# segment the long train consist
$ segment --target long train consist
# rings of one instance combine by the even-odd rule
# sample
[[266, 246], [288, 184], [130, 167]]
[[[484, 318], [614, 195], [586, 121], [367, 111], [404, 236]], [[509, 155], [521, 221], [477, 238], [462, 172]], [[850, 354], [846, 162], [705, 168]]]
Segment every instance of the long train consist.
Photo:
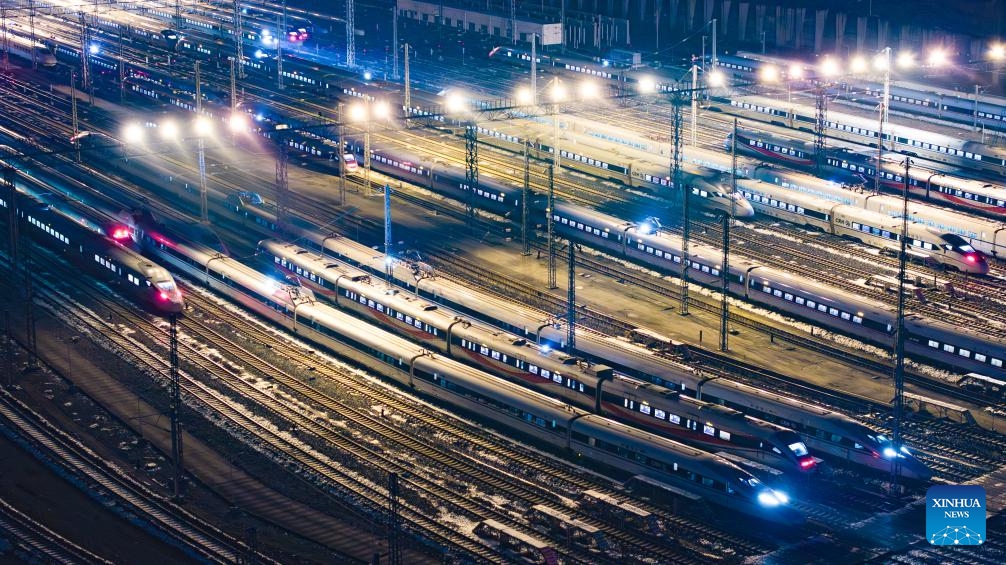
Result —
[[15, 55], [29, 61], [35, 61], [40, 65], [47, 68], [55, 67], [57, 63], [56, 58], [51, 49], [43, 43], [36, 41], [33, 43], [31, 39], [22, 36], [8, 31], [0, 31], [0, 43], [6, 43], [6, 47], [11, 55]]
[[637, 426], [662, 436], [688, 443], [707, 450], [728, 452], [790, 472], [807, 472], [814, 469], [815, 463], [804, 443], [792, 430], [744, 415], [734, 410], [681, 396], [677, 392], [616, 373], [610, 367], [589, 363], [528, 341], [526, 337], [488, 326], [478, 320], [423, 298], [388, 289], [385, 283], [358, 269], [333, 260], [331, 256], [316, 254], [296, 245], [267, 240], [259, 243], [259, 253], [286, 276], [294, 278], [322, 298], [343, 310], [354, 312], [454, 358], [585, 410]]
[[[1006, 185], [949, 175], [920, 166], [909, 168], [908, 184], [910, 193], [916, 198], [926, 200], [1001, 219], [1006, 218]], [[812, 144], [789, 138], [783, 138], [760, 132], [740, 131], [738, 135], [737, 146], [739, 152], [784, 163], [790, 166], [807, 169], [815, 164], [815, 150]], [[827, 154], [824, 161], [826, 173], [837, 175], [841, 180], [873, 186], [876, 173], [875, 158], [846, 151], [832, 151]], [[886, 191], [900, 194], [905, 188], [904, 166], [888, 162], [881, 171], [880, 186]], [[728, 134], [724, 145], [729, 148], [733, 145], [732, 134]]]
[[524, 433], [556, 448], [633, 473], [651, 477], [697, 494], [711, 502], [767, 520], [789, 524], [801, 522], [803, 517], [789, 507], [787, 495], [770, 488], [741, 468], [717, 456], [591, 414], [431, 352], [426, 346], [405, 340], [325, 304], [315, 302], [299, 289], [284, 285], [210, 249], [179, 240], [175, 235], [149, 228], [141, 234], [148, 251], [172, 267], [290, 331], [389, 375], [402, 385]]
[[[638, 412], [634, 420], [659, 419], [673, 423], [671, 412], [664, 408], [670, 401], [664, 397], [668, 390], [729, 407], [751, 416], [795, 430], [815, 454], [889, 473], [892, 458], [900, 457], [905, 477], [925, 480], [931, 476], [930, 471], [909, 452], [895, 453], [886, 437], [851, 419], [821, 407], [724, 379], [696, 373], [693, 369], [626, 342], [587, 333], [578, 336], [576, 344], [578, 353], [598, 363], [609, 365], [626, 374], [660, 386], [641, 386], [626, 393], [619, 411], [626, 415], [630, 411]], [[540, 313], [497, 301], [480, 293], [441, 278], [423, 276], [421, 266], [414, 270], [398, 266], [393, 270], [397, 283], [416, 292], [431, 303], [445, 304], [468, 315], [555, 349], [565, 348], [566, 333], [561, 321], [543, 320]], [[336, 235], [322, 235], [313, 227], [290, 221], [285, 228], [297, 238], [299, 244], [324, 255], [353, 264], [377, 276], [383, 276], [386, 265], [383, 256], [375, 256], [373, 250]], [[246, 199], [235, 199], [234, 208], [254, 223], [276, 230], [275, 217], [271, 210]], [[305, 275], [303, 271], [296, 276], [309, 279], [323, 276], [323, 272], [309, 272]]]
[[[832, 200], [794, 191], [772, 184], [759, 181], [737, 181], [737, 188], [758, 212], [779, 219], [816, 228], [832, 234], [857, 240], [889, 252], [900, 253], [902, 220], [890, 215], [836, 202]], [[910, 256], [924, 261], [947, 266], [968, 274], [985, 275], [989, 270], [989, 265], [984, 255], [959, 235], [947, 232], [910, 220], [907, 224], [907, 251]]]
[[[752, 261], [734, 259], [731, 263], [730, 283], [733, 292], [749, 300], [844, 333], [860, 337], [885, 347], [889, 346], [895, 324], [893, 311], [885, 305], [833, 289], [822, 283], [762, 266]], [[662, 271], [679, 271], [681, 258], [680, 244], [664, 234], [650, 233], [639, 225], [573, 205], [557, 204], [564, 214], [555, 218], [559, 233], [657, 268]], [[933, 320], [914, 319], [909, 321], [909, 353], [957, 369], [1004, 374], [1003, 362], [1006, 358], [1006, 347], [1002, 342]], [[439, 162], [434, 170], [391, 152], [372, 148], [372, 167], [393, 176], [401, 178], [463, 202], [468, 196], [467, 182], [462, 171]], [[521, 217], [521, 191], [486, 178], [476, 190], [474, 201], [476, 206], [507, 217]], [[692, 277], [695, 282], [719, 288], [721, 252], [717, 249], [694, 244], [690, 255]]]
[[[17, 194], [16, 213], [22, 230], [36, 241], [90, 272], [99, 280], [110, 282], [113, 288], [131, 297], [158, 314], [176, 314], [184, 310], [184, 300], [171, 274], [162, 267], [109, 237], [94, 231], [92, 227], [96, 222], [83, 210], [67, 199], [51, 194], [45, 195], [44, 201], [25, 194]], [[9, 206], [9, 188], [0, 183], [5, 193], [0, 199], [0, 205], [6, 212]]]

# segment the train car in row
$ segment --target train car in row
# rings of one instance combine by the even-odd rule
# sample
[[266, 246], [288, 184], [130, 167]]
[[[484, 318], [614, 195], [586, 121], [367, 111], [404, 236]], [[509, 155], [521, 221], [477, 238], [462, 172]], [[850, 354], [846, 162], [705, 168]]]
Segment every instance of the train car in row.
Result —
[[[1006, 149], [957, 138], [903, 125], [890, 123], [885, 126], [882, 141], [888, 150], [912, 156], [919, 156], [962, 168], [989, 172], [1001, 179], [1006, 173]], [[815, 108], [765, 97], [744, 95], [720, 95], [711, 97], [712, 104], [709, 109], [716, 111], [752, 113], [783, 125], [778, 119], [787, 120], [792, 119], [798, 128], [813, 133], [817, 119]], [[878, 134], [877, 120], [832, 111], [828, 113], [826, 124], [830, 136], [876, 147]]]
[[275, 323], [370, 368], [377, 368], [404, 386], [523, 433], [572, 454], [578, 454], [589, 460], [659, 480], [699, 495], [713, 503], [771, 521], [789, 524], [800, 522], [803, 517], [789, 507], [786, 494], [768, 487], [745, 471], [722, 458], [640, 430], [634, 429], [573, 407], [430, 351], [426, 346], [406, 340], [327, 305], [306, 299], [299, 290], [285, 285], [238, 262], [152, 226], [143, 231], [148, 251], [166, 264]]
[[268, 240], [260, 243], [259, 254], [286, 276], [295, 279], [321, 298], [343, 310], [353, 312], [452, 357], [572, 405], [714, 452], [725, 451], [793, 473], [808, 472], [815, 467], [814, 460], [798, 436], [786, 428], [748, 417], [734, 410], [680, 396], [677, 392], [614, 373], [611, 368], [601, 364], [588, 363], [504, 330], [493, 328], [440, 304], [406, 293], [388, 290], [385, 283], [358, 269], [295, 245]]
[[[911, 194], [917, 199], [928, 201], [1000, 219], [1006, 218], [1006, 184], [970, 179], [935, 171], [925, 166], [909, 167], [908, 184]], [[806, 170], [814, 166], [816, 158], [814, 146], [806, 142], [754, 131], [738, 131], [737, 150], [742, 153], [770, 160]], [[871, 188], [875, 183], [876, 172], [876, 158], [847, 151], [829, 151], [824, 160], [826, 173], [837, 176], [845, 182], [862, 184]], [[880, 185], [883, 190], [894, 193], [902, 193], [905, 185], [904, 166], [897, 163], [885, 163], [881, 171]], [[724, 145], [729, 149], [733, 144], [732, 133], [727, 136]], [[903, 159], [910, 156], [898, 154], [894, 158]]]
[[21, 58], [29, 62], [35, 62], [45, 68], [52, 68], [57, 65], [57, 61], [52, 49], [44, 43], [27, 38], [7, 30], [0, 30], [0, 43], [4, 43], [10, 54]]
[[[887, 306], [800, 276], [785, 273], [748, 260], [733, 258], [728, 278], [732, 291], [748, 300], [885, 347], [890, 346], [895, 322], [894, 312]], [[682, 259], [679, 239], [640, 228], [635, 224], [594, 211], [564, 204], [557, 204], [554, 219], [559, 233], [664, 271], [679, 272]], [[958, 370], [988, 371], [1003, 374], [1003, 361], [1006, 357], [1006, 344], [996, 338], [979, 334], [966, 328], [953, 327], [936, 320], [914, 318], [907, 321], [908, 336], [906, 349], [909, 354]], [[722, 284], [720, 268], [721, 252], [716, 249], [694, 244], [690, 256], [690, 277], [694, 282], [718, 288]]]
[[[761, 181], [742, 180], [737, 182], [737, 188], [759, 213], [801, 225], [806, 225], [835, 235], [857, 240], [887, 252], [900, 253], [902, 228], [902, 220], [892, 216], [793, 191]], [[907, 224], [907, 252], [910, 256], [929, 263], [943, 266], [974, 275], [986, 275], [990, 269], [984, 254], [974, 248], [960, 236], [909, 220]]]
[[[87, 216], [87, 212], [68, 200], [48, 193], [45, 203], [26, 194], [19, 194], [16, 200], [16, 214], [22, 231], [38, 243], [89, 272], [99, 281], [106, 282], [114, 289], [130, 297], [159, 315], [179, 314], [184, 308], [184, 299], [173, 277], [167, 270], [119, 242], [92, 229], [96, 222]], [[6, 211], [11, 204], [6, 195], [0, 199], [0, 206]], [[4, 187], [8, 196], [10, 190]]]
[[[644, 421], [651, 418], [671, 421], [667, 408], [653, 408], [668, 402], [666, 390], [679, 391], [686, 396], [701, 397], [713, 403], [724, 404], [744, 413], [797, 431], [805, 444], [815, 453], [829, 459], [888, 473], [894, 456], [901, 459], [905, 477], [926, 480], [932, 475], [925, 465], [908, 452], [894, 453], [886, 437], [849, 418], [821, 407], [751, 387], [744, 389], [748, 397], [741, 396], [731, 381], [706, 374], [700, 375], [691, 368], [632, 344], [588, 332], [579, 334], [576, 344], [578, 354], [596, 362], [612, 366], [623, 373], [660, 386], [656, 389], [637, 385], [628, 380], [619, 404], [618, 399], [612, 404], [629, 419]], [[402, 265], [396, 262], [392, 264], [394, 279], [408, 292], [414, 292], [432, 303], [447, 305], [467, 315], [555, 349], [564, 349], [567, 334], [563, 323], [534, 310], [489, 296], [442, 277], [424, 277], [422, 264]], [[377, 277], [384, 277], [387, 266], [383, 255], [375, 254], [371, 248], [323, 231], [302, 221], [291, 221], [285, 226], [301, 245], [323, 255], [355, 265]], [[275, 230], [275, 215], [258, 198], [233, 201], [235, 211], [257, 224]], [[795, 455], [801, 446], [789, 445]], [[618, 378], [602, 386], [614, 386]], [[628, 417], [629, 410], [638, 413]]]

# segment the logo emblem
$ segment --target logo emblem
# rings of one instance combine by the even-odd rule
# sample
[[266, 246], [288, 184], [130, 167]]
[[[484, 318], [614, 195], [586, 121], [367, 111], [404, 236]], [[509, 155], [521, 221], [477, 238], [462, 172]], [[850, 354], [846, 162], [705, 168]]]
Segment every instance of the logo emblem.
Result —
[[926, 535], [929, 544], [940, 546], [983, 545], [986, 539], [986, 494], [984, 488], [976, 485], [934, 485], [927, 490]]

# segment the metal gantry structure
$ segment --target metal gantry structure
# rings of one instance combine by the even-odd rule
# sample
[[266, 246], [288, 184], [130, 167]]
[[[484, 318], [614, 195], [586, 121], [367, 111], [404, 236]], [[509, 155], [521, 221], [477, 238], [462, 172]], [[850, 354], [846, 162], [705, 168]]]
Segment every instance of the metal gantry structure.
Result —
[[466, 183], [466, 199], [465, 203], [466, 215], [466, 220], [469, 227], [474, 227], [476, 214], [475, 211], [474, 198], [478, 189], [479, 181], [478, 158], [478, 149], [477, 124], [472, 120], [465, 123], [465, 145]]
[[[828, 103], [827, 90], [827, 82], [819, 82], [816, 88], [816, 103], [815, 140], [815, 174], [820, 175], [824, 167], [826, 159], [826, 139]], [[794, 114], [791, 108], [790, 115]]]
[[568, 253], [568, 272], [567, 305], [566, 319], [567, 329], [567, 343], [566, 352], [572, 357], [576, 351], [576, 309], [575, 300], [576, 296], [575, 281], [575, 255], [576, 245], [573, 240], [569, 240]]
[[892, 428], [893, 446], [896, 452], [892, 460], [891, 474], [892, 492], [896, 492], [901, 470], [901, 449], [903, 444], [902, 431], [904, 412], [905, 313], [906, 307], [905, 287], [906, 283], [908, 228], [909, 196], [909, 175], [912, 162], [910, 158], [906, 157], [904, 162], [905, 172], [905, 179], [902, 198], [902, 209], [899, 257], [897, 315], [895, 338], [893, 379], [895, 387], [895, 396], [893, 400], [893, 412], [894, 420]]
[[681, 191], [682, 206], [681, 210], [682, 218], [682, 260], [680, 268], [680, 275], [681, 285], [679, 314], [688, 316], [689, 287], [688, 272], [690, 260], [689, 255], [690, 233], [690, 189], [683, 186], [681, 124], [681, 112], [684, 101], [684, 91], [676, 88], [672, 93], [672, 125], [673, 141], [671, 171], [671, 175], [674, 188]]
[[356, 67], [355, 50], [355, 0], [347, 0], [346, 5], [346, 32], [347, 36], [346, 43], [346, 65], [351, 68]]
[[548, 168], [548, 173], [547, 177], [548, 181], [547, 214], [547, 238], [548, 256], [547, 260], [548, 278], [548, 289], [553, 289], [557, 288], [557, 274], [554, 218], [554, 165], [550, 164]]
[[183, 471], [183, 443], [180, 416], [181, 401], [180, 397], [179, 366], [177, 328], [177, 314], [171, 314], [169, 319], [170, 377], [169, 389], [170, 397], [169, 401], [171, 436], [171, 443], [173, 467], [173, 496], [177, 499], [182, 496], [181, 484]]

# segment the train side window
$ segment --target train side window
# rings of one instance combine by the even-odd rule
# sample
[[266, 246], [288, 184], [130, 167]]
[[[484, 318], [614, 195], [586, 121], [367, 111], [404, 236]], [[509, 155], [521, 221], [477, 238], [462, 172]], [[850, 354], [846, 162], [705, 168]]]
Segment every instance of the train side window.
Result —
[[822, 312], [826, 312], [828, 311], [828, 307], [827, 306], [823, 304], [819, 304], [818, 306], [818, 310]]
[[992, 358], [990, 361], [990, 365], [997, 367], [1001, 367], [1004, 365], [1003, 364], [1002, 360], [996, 358]]
[[987, 356], [983, 354], [977, 353], [975, 353], [974, 358], [976, 361], [983, 362], [983, 363], [987, 360]]
[[817, 305], [815, 301], [811, 300], [807, 300], [806, 305], [807, 307], [812, 309], [816, 308]]
[[944, 344], [943, 346], [943, 350], [947, 352], [953, 353], [956, 347], [950, 344]]
[[651, 413], [651, 408], [649, 405], [645, 404], [640, 404], [639, 409], [640, 412], [644, 414], [650, 415]]
[[805, 300], [803, 297], [795, 297], [795, 302], [800, 305], [804, 305], [806, 301]]
[[731, 437], [730, 433], [726, 431], [720, 430], [719, 434], [720, 438], [726, 441], [730, 441]]
[[675, 414], [671, 413], [669, 414], [668, 415], [668, 421], [669, 421], [674, 424], [680, 424], [681, 420], [679, 416]]
[[934, 340], [930, 340], [932, 339], [928, 340], [928, 346], [934, 348], [938, 348], [939, 346], [939, 342]]
[[838, 316], [840, 311], [835, 308], [829, 308], [828, 311], [829, 314], [833, 316]]
[[970, 358], [972, 353], [968, 350], [964, 349], [959, 349], [958, 352], [959, 355], [966, 358]]
[[710, 436], [715, 436], [715, 428], [712, 426], [707, 425], [703, 425], [703, 433]]
[[654, 409], [654, 414], [653, 412], [654, 417], [655, 417], [662, 420], [666, 419], [666, 414], [667, 413], [662, 410], [658, 409]]

